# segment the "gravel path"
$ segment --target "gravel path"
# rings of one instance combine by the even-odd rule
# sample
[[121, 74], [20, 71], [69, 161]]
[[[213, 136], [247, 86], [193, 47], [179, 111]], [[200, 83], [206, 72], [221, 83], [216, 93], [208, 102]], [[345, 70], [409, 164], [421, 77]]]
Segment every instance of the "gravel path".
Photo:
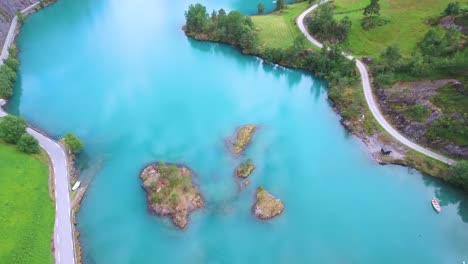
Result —
[[[406, 146], [421, 153], [450, 165], [454, 163], [454, 160], [448, 158], [436, 153], [417, 144], [411, 141], [404, 136], [395, 129], [390, 124], [384, 117], [381, 112], [379, 107], [373, 95], [371, 84], [370, 85], [369, 75], [366, 67], [361, 61], [356, 59], [356, 65], [360, 73], [362, 82], [365, 98], [370, 110], [374, 117], [381, 126], [391, 135], [396, 139]], [[324, 46], [321, 43], [311, 36], [304, 25], [304, 19], [307, 14], [311, 12], [327, 1], [323, 1], [310, 7], [299, 16], [296, 21], [299, 28], [310, 42], [321, 49]], [[354, 57], [350, 55], [342, 54], [350, 60], [354, 59]]]

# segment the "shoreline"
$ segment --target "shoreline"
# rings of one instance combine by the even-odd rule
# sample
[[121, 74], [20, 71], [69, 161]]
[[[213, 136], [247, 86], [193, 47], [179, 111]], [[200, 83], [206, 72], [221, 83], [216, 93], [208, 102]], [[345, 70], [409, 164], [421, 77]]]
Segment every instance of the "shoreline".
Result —
[[[36, 138], [39, 142], [41, 148], [47, 155], [49, 162], [49, 197], [51, 190], [51, 185], [55, 195], [53, 200], [55, 204], [55, 216], [54, 231], [52, 237], [52, 242], [51, 253], [54, 257], [55, 263], [61, 263], [63, 258], [66, 263], [74, 264], [78, 258], [79, 254], [77, 255], [74, 237], [76, 237], [74, 227], [72, 223], [73, 216], [72, 208], [70, 208], [70, 190], [69, 175], [74, 171], [71, 170], [66, 151], [60, 144], [43, 132], [28, 124], [27, 132]], [[9, 56], [8, 48], [16, 44], [16, 37], [20, 31], [22, 24], [18, 22], [18, 17], [16, 14], [10, 23], [8, 33], [3, 44], [2, 51], [0, 55], [0, 65], [2, 65], [4, 60]], [[20, 11], [25, 17], [39, 10], [55, 3], [57, 0], [51, 0], [43, 2], [39, 1]], [[7, 101], [0, 98], [0, 117], [9, 114], [1, 108]], [[63, 224], [59, 225], [59, 223], [69, 223], [69, 226]], [[62, 198], [58, 197], [66, 197], [66, 199]], [[62, 240], [60, 238], [61, 234]]]
[[[351, 60], [356, 60], [356, 67], [360, 77], [356, 84], [359, 83], [360, 92], [365, 100], [366, 119], [372, 118], [372, 122], [375, 123], [376, 131], [372, 132], [364, 131], [363, 127], [359, 124], [364, 118], [357, 120], [345, 120], [342, 114], [341, 105], [330, 96], [330, 91], [333, 87], [329, 85], [327, 95], [333, 109], [341, 118], [340, 122], [349, 133], [358, 138], [363, 142], [373, 160], [382, 165], [391, 164], [414, 168], [424, 174], [439, 178], [446, 180], [446, 171], [449, 165], [455, 164], [455, 161], [425, 148], [411, 141], [391, 126], [381, 113], [372, 90], [371, 80], [372, 76], [368, 73], [365, 65], [360, 61], [350, 55], [343, 53], [343, 56]], [[252, 52], [241, 48], [238, 43], [233, 43], [217, 40], [204, 33], [199, 34], [195, 33], [187, 32], [186, 25], [182, 25], [182, 29], [187, 37], [197, 41], [223, 44], [227, 44], [237, 49], [241, 54], [246, 55], [254, 56], [271, 65], [278, 65], [286, 68], [305, 71], [310, 74], [314, 73], [297, 65], [289, 65], [282, 63], [273, 63], [266, 60], [261, 52]], [[311, 12], [327, 1], [325, 1], [309, 7], [294, 19], [296, 25], [307, 40], [320, 49], [323, 45], [311, 36], [305, 28], [303, 23], [306, 16]], [[391, 149], [391, 155], [382, 155], [381, 150], [388, 147]]]

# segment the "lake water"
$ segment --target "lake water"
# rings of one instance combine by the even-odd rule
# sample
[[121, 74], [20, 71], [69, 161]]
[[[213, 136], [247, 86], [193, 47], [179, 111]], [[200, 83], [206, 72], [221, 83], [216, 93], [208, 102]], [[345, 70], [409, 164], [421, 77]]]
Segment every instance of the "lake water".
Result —
[[[468, 197], [441, 181], [400, 166], [381, 166], [372, 161], [362, 143], [345, 131], [327, 100], [326, 84], [308, 73], [269, 65], [254, 57], [241, 55], [237, 50], [225, 45], [192, 41], [183, 34], [184, 12], [190, 2], [159, 0], [61, 0], [56, 4], [29, 17], [19, 37], [21, 70], [15, 96], [8, 106], [9, 111], [23, 115], [34, 125], [53, 135], [62, 135], [71, 130], [84, 140], [87, 149], [79, 157], [82, 179], [93, 179], [78, 217], [85, 263], [460, 263], [468, 260]], [[207, 207], [192, 214], [189, 226], [184, 230], [176, 229], [168, 219], [151, 215], [148, 211], [138, 172], [147, 164], [158, 160], [185, 164], [196, 172], [196, 180], [205, 198]], [[285, 203], [285, 210], [281, 216], [266, 222], [256, 220], [251, 213], [255, 188], [261, 185]], [[259, 124], [259, 129], [244, 156], [236, 157], [226, 151], [224, 140], [232, 135], [237, 127], [247, 123]], [[235, 0], [205, 1], [209, 9], [238, 9], [247, 14], [255, 13], [257, 2]], [[252, 184], [242, 191], [233, 173], [235, 167], [246, 158], [252, 158], [257, 168], [250, 177]], [[431, 197], [439, 197], [443, 213], [436, 214], [430, 204]]]

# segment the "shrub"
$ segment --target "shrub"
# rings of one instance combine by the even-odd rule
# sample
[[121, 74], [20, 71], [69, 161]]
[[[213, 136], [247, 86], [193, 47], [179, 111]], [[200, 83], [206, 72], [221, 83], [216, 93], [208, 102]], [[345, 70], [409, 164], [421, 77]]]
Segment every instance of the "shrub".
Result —
[[30, 154], [36, 154], [40, 153], [40, 148], [37, 139], [35, 138], [31, 135], [25, 133], [25, 134], [22, 135], [17, 143], [17, 146], [20, 151]]
[[66, 145], [72, 153], [76, 154], [77, 153], [81, 150], [83, 149], [84, 145], [80, 139], [70, 132], [66, 134], [64, 140]]
[[24, 118], [22, 118], [10, 115], [8, 115], [0, 119], [0, 138], [2, 138], [8, 143], [16, 144], [19, 141], [21, 137], [26, 131], [27, 124]]
[[18, 21], [20, 24], [24, 24], [25, 20], [24, 14], [20, 11], [18, 10], [16, 13], [17, 18], [18, 16]]
[[460, 3], [458, 2], [452, 2], [448, 4], [443, 14], [447, 16], [452, 15], [458, 15], [460, 12]]

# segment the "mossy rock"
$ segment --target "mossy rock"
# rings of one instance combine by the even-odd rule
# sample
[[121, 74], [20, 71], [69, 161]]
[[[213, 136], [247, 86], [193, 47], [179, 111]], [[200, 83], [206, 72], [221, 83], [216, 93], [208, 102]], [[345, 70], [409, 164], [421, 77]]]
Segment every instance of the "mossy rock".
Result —
[[239, 166], [236, 170], [237, 177], [246, 178], [252, 173], [255, 168], [255, 166], [249, 158], [248, 160], [240, 165]]
[[253, 208], [254, 213], [257, 218], [264, 220], [272, 218], [282, 213], [284, 209], [283, 202], [279, 199], [277, 199], [261, 187], [258, 187], [256, 191], [256, 202]]
[[186, 166], [167, 165], [163, 163], [149, 165], [144, 168], [140, 176], [143, 181], [142, 185], [145, 190], [149, 209], [156, 214], [162, 216], [170, 216], [174, 224], [180, 228], [183, 228], [187, 225], [190, 212], [203, 207], [204, 203], [200, 192], [197, 186], [193, 185], [192, 180], [192, 173]]
[[232, 151], [236, 154], [238, 154], [242, 153], [251, 141], [251, 139], [256, 129], [256, 125], [247, 125], [240, 127], [237, 133], [235, 140], [231, 142], [232, 147]]

